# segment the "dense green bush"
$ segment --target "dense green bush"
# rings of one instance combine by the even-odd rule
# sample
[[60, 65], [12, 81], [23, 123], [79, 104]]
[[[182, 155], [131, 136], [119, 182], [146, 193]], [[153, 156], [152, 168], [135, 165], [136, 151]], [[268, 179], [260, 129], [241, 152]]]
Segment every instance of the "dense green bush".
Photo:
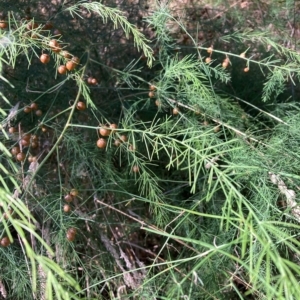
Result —
[[288, 1], [284, 3], [215, 1], [214, 5], [167, 3], [161, 2], [127, 6], [122, 2], [113, 6], [95, 1], [35, 3], [28, 7], [26, 1], [4, 4], [0, 22], [1, 100], [1, 121], [0, 192], [1, 204], [0, 293], [3, 299], [290, 299], [299, 299], [299, 233], [300, 210], [297, 203], [300, 176], [297, 162], [299, 155], [299, 106], [297, 102], [300, 55], [297, 50], [296, 2]]

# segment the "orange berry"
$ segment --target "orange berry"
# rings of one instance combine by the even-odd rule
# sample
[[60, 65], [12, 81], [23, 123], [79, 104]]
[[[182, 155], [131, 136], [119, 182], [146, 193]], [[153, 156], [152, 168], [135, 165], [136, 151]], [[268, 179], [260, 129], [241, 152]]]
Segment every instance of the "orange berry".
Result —
[[9, 130], [8, 128], [9, 133], [13, 134], [14, 133], [18, 130], [14, 127], [9, 127]]
[[153, 98], [155, 95], [154, 91], [150, 91], [148, 94], [149, 98]]
[[130, 144], [128, 148], [130, 152], [131, 151], [135, 151], [137, 149], [132, 145]]
[[30, 106], [26, 106], [24, 109], [25, 114], [26, 113], [30, 113], [32, 110]]
[[25, 139], [21, 139], [20, 142], [23, 147], [28, 147], [30, 143], [29, 141]]
[[173, 111], [173, 115], [178, 115], [180, 111], [178, 107], [174, 107], [172, 113]]
[[60, 65], [57, 70], [58, 72], [58, 73], [62, 74], [66, 74], [67, 70], [67, 69], [65, 65]]
[[122, 142], [127, 142], [128, 138], [126, 135], [122, 135], [121, 134], [120, 139]]
[[0, 28], [3, 29], [7, 28], [7, 22], [3, 21], [5, 20], [0, 20]]
[[210, 63], [211, 62], [211, 58], [209, 57], [208, 56], [205, 60], [206, 63]]
[[107, 143], [105, 139], [103, 138], [101, 138], [97, 140], [97, 147], [103, 149], [106, 147]]
[[114, 142], [114, 145], [117, 147], [119, 147], [121, 144], [122, 143], [120, 139], [116, 139]]
[[225, 60], [222, 64], [222, 66], [224, 69], [227, 68], [229, 63], [226, 61]]
[[98, 83], [97, 79], [96, 78], [92, 78], [91, 81], [92, 86], [93, 85], [97, 85]]
[[36, 141], [32, 141], [30, 145], [32, 147], [30, 148], [34, 148], [33, 149], [38, 147], [39, 145], [40, 144]]
[[68, 59], [72, 58], [71, 57], [71, 54], [67, 51], [65, 50], [64, 49], [61, 53], [62, 56]]
[[114, 133], [118, 127], [117, 124], [111, 123], [113, 124], [110, 124], [111, 133]]
[[33, 110], [37, 110], [38, 109], [38, 105], [34, 102], [32, 104], [31, 102], [30, 108]]
[[36, 113], [36, 116], [40, 117], [40, 116], [44, 115], [43, 114], [42, 110], [36, 110], [35, 115]]
[[132, 168], [132, 172], [137, 173], [139, 172], [139, 167], [136, 165], [135, 164]]
[[68, 229], [68, 233], [70, 233], [74, 235], [76, 234], [77, 230], [76, 228], [72, 227]]
[[71, 60], [69, 60], [66, 64], [66, 69], [67, 67], [68, 71], [71, 71], [75, 69], [77, 65]]
[[40, 61], [44, 64], [45, 64], [49, 63], [50, 59], [50, 56], [48, 54], [44, 53], [40, 56]]
[[73, 234], [69, 232], [67, 232], [66, 236], [68, 241], [73, 242], [75, 239], [75, 234]]
[[31, 134], [24, 134], [22, 137], [22, 139], [29, 141], [30, 141], [31, 137]]
[[78, 196], [78, 192], [79, 193], [77, 189], [73, 188], [72, 190], [71, 188], [70, 195], [72, 195], [74, 197]]
[[0, 242], [1, 246], [4, 247], [8, 247], [11, 243], [8, 237], [3, 237]]
[[105, 127], [101, 127], [99, 130], [100, 135], [105, 136], [109, 136], [111, 134], [111, 130], [109, 128]]
[[85, 102], [81, 101], [78, 101], [76, 105], [76, 108], [79, 110], [85, 110], [86, 109], [86, 105]]
[[24, 161], [26, 156], [25, 153], [21, 152], [19, 153], [18, 153], [16, 157], [18, 161]]
[[213, 47], [212, 46], [207, 48], [207, 51], [210, 55], [213, 51]]
[[80, 63], [80, 59], [78, 57], [74, 56], [73, 56], [71, 60], [72, 60], [74, 64], [78, 65]]
[[66, 212], [67, 213], [71, 211], [71, 209], [70, 205], [66, 204], [65, 204], [63, 208], [64, 212]]
[[69, 203], [73, 201], [73, 196], [71, 194], [67, 194], [64, 198], [65, 201]]
[[14, 155], [18, 155], [16, 154], [20, 153], [20, 147], [18, 146], [16, 146], [11, 149], [11, 153]]
[[214, 127], [214, 132], [216, 133], [220, 131], [220, 125]]
[[49, 48], [50, 47], [52, 51], [57, 52], [57, 53], [61, 51], [61, 47], [57, 40], [53, 39], [54, 40], [50, 40], [49, 44]]

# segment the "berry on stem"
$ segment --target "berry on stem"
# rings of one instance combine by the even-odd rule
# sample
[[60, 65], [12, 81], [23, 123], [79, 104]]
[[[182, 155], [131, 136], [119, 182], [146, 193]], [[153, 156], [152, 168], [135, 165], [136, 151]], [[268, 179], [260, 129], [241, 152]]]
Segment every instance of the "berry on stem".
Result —
[[137, 173], [139, 172], [139, 166], [138, 165], [134, 165], [132, 168], [132, 172]]
[[25, 153], [21, 152], [19, 153], [18, 153], [16, 157], [18, 161], [24, 162], [22, 161], [24, 161], [26, 156]]
[[71, 54], [67, 51], [65, 50], [64, 49], [61, 53], [62, 56], [68, 59], [72, 58], [71, 57]]
[[205, 61], [207, 64], [211, 62], [211, 58], [209, 57], [208, 56], [205, 60]]
[[66, 236], [68, 241], [73, 242], [75, 239], [75, 234], [73, 234], [68, 231]]
[[57, 52], [57, 53], [61, 51], [61, 47], [57, 40], [53, 39], [54, 40], [50, 40], [49, 43], [49, 47], [50, 47], [52, 51]]
[[178, 115], [180, 111], [178, 107], [174, 107], [172, 113], [173, 111], [173, 115]]
[[77, 65], [71, 60], [69, 60], [66, 64], [66, 69], [67, 67], [68, 71], [71, 71], [75, 69]]
[[42, 116], [43, 113], [42, 110], [36, 110], [35, 114], [37, 114], [35, 115], [39, 117]]
[[45, 64], [49, 63], [50, 59], [50, 56], [48, 54], [44, 53], [40, 56], [40, 61], [44, 64]]
[[71, 189], [70, 194], [70, 195], [74, 197], [78, 196], [78, 192], [79, 193], [77, 189], [73, 188], [75, 189]]
[[93, 85], [97, 85], [98, 83], [97, 79], [96, 78], [92, 78], [91, 83]]
[[121, 144], [122, 143], [120, 139], [116, 139], [114, 142], [114, 145], [117, 147], [119, 147]]
[[14, 127], [9, 127], [9, 130], [8, 128], [9, 133], [13, 134], [14, 133], [18, 130]]
[[73, 201], [73, 196], [71, 194], [67, 194], [64, 198], [65, 201], [69, 203]]
[[8, 247], [11, 243], [8, 237], [3, 237], [0, 242], [1, 246], [4, 247]]
[[99, 131], [100, 135], [105, 136], [109, 136], [111, 134], [111, 130], [109, 128], [105, 127], [100, 127]]
[[25, 139], [21, 139], [21, 141], [20, 142], [23, 147], [28, 147], [30, 143], [29, 141]]
[[156, 89], [157, 88], [153, 85], [150, 85], [149, 87], [150, 91], [155, 91]]
[[112, 134], [116, 132], [114, 131], [116, 131], [118, 127], [117, 124], [113, 123], [111, 124], [110, 125], [111, 132]]
[[3, 29], [7, 28], [7, 22], [3, 21], [5, 20], [0, 20], [0, 28]]
[[20, 147], [16, 146], [11, 149], [11, 153], [14, 155], [18, 155], [16, 154], [20, 153]]
[[81, 101], [78, 101], [76, 105], [76, 108], [79, 110], [85, 110], [86, 109], [86, 105], [85, 102]]
[[24, 109], [25, 114], [26, 113], [30, 113], [32, 110], [30, 106], [26, 106]]
[[71, 210], [71, 206], [67, 204], [65, 204], [63, 208], [63, 211], [67, 213], [69, 213]]
[[38, 109], [38, 105], [34, 102], [32, 104], [31, 102], [30, 108], [33, 110], [37, 110]]
[[103, 149], [106, 147], [107, 143], [105, 139], [103, 138], [101, 138], [97, 140], [97, 147]]
[[67, 69], [65, 65], [60, 65], [57, 70], [58, 72], [58, 73], [62, 74], [66, 74], [67, 70]]
[[207, 48], [207, 51], [210, 55], [213, 51], [213, 46], [211, 46]]
[[73, 56], [72, 61], [76, 64], [78, 65], [80, 63], [80, 59], [76, 56]]
[[128, 138], [126, 135], [121, 135], [120, 138], [121, 142], [127, 142]]
[[155, 95], [154, 91], [150, 91], [148, 94], [149, 98], [153, 98]]
[[157, 99], [156, 101], [155, 99], [155, 105], [158, 107], [162, 106], [161, 105], [161, 101]]

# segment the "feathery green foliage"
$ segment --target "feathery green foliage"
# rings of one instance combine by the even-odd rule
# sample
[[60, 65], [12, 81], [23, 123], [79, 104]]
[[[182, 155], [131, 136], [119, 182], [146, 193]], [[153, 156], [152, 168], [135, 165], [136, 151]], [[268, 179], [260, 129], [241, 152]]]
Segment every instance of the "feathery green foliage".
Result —
[[[1, 243], [0, 253], [1, 261], [0, 292], [3, 298], [30, 299], [298, 299], [300, 270], [299, 234], [300, 210], [297, 203], [300, 176], [298, 168], [300, 111], [297, 103], [300, 55], [291, 36], [285, 32], [285, 19], [274, 21], [280, 6], [264, 1], [253, 2], [251, 9], [260, 3], [266, 14], [265, 20], [248, 20], [260, 24], [254, 29], [245, 27], [245, 2], [219, 1], [201, 8], [202, 16], [192, 15], [199, 23], [187, 22], [189, 7], [180, 12], [174, 1], [155, 3], [137, 28], [131, 21], [142, 12], [127, 13], [118, 5], [112, 7], [100, 2], [73, 1], [63, 4], [52, 17], [62, 21], [62, 30], [73, 24], [77, 34], [68, 31], [58, 36], [53, 29], [45, 29], [46, 21], [42, 19], [38, 6], [35, 10], [36, 17], [30, 21], [13, 11], [4, 19], [9, 29], [0, 30], [1, 92], [1, 155], [0, 159]], [[80, 56], [80, 63], [63, 75], [58, 72], [58, 67], [74, 60]], [[42, 52], [50, 54], [50, 62], [43, 66], [38, 58]], [[37, 103], [42, 114], [33, 109], [28, 115], [22, 110]], [[57, 39], [62, 49], [58, 50], [48, 45], [52, 39]], [[284, 9], [298, 9], [294, 1], [287, 1]], [[24, 153], [25, 157], [17, 156], [17, 152]]]

